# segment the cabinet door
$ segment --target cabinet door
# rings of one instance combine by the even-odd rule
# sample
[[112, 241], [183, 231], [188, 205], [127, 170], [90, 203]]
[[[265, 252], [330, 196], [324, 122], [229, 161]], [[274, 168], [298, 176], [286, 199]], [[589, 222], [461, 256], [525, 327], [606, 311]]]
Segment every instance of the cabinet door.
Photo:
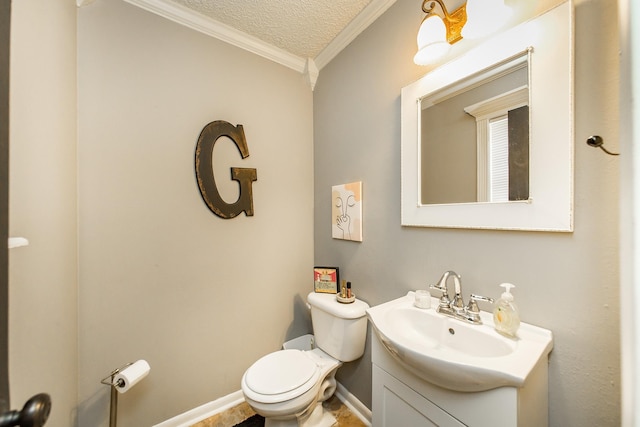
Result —
[[372, 427], [396, 427], [400, 426], [409, 427], [464, 427], [465, 425], [437, 406], [377, 366], [373, 365]]

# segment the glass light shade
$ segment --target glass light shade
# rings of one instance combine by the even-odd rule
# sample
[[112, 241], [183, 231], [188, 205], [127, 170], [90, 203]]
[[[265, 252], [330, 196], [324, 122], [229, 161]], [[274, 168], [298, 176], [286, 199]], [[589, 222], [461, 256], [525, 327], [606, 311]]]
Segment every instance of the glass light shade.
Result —
[[484, 37], [500, 29], [506, 22], [511, 14], [511, 9], [504, 4], [504, 0], [467, 0], [466, 7], [467, 21], [461, 32], [463, 38], [471, 39]]
[[417, 38], [418, 51], [414, 57], [414, 62], [419, 65], [428, 65], [446, 54], [450, 48], [449, 44], [446, 40], [446, 28], [442, 19], [436, 15], [431, 15], [424, 20], [420, 27]]

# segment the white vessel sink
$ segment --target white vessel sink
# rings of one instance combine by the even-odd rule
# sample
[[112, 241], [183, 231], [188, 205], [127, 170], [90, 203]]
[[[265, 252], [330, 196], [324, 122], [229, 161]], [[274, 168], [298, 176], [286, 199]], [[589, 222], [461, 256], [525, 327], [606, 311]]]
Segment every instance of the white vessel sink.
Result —
[[456, 391], [473, 392], [482, 391], [504, 386], [522, 387], [529, 374], [540, 360], [547, 357], [553, 346], [552, 332], [523, 322], [515, 338], [509, 338], [494, 331], [492, 315], [481, 311], [482, 325], [471, 324], [436, 313], [434, 308], [438, 306], [438, 299], [432, 298], [432, 309], [421, 309], [413, 306], [415, 292], [409, 292], [406, 296], [368, 309], [367, 314], [375, 333], [389, 353], [406, 368], [422, 379], [441, 387]]

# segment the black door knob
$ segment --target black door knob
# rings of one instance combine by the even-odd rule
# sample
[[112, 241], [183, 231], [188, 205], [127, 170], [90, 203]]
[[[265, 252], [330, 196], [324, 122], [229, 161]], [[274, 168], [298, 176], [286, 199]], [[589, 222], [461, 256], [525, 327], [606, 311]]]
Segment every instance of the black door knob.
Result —
[[41, 393], [34, 396], [27, 401], [21, 411], [13, 410], [0, 415], [0, 427], [11, 427], [15, 426], [24, 427], [43, 427], [49, 416], [51, 408], [51, 399], [49, 395], [45, 393]]

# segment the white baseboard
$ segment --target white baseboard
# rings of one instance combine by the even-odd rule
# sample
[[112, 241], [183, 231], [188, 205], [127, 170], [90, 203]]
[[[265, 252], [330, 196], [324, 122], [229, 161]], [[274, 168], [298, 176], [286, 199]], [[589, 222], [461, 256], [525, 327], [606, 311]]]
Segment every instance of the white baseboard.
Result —
[[154, 427], [188, 427], [198, 422], [238, 405], [244, 401], [244, 397], [241, 390], [239, 390], [230, 394], [190, 410], [153, 426]]
[[356, 396], [352, 394], [343, 386], [338, 382], [337, 384], [336, 395], [351, 411], [354, 414], [363, 422], [366, 426], [371, 427], [372, 423], [372, 414], [371, 410], [364, 405]]
[[[239, 390], [228, 395], [207, 403], [191, 410], [155, 425], [152, 427], [188, 427], [198, 422], [238, 405], [244, 401], [243, 392]], [[355, 415], [367, 426], [371, 426], [372, 415], [370, 410], [351, 393], [339, 383], [337, 383], [336, 395], [351, 411]]]

